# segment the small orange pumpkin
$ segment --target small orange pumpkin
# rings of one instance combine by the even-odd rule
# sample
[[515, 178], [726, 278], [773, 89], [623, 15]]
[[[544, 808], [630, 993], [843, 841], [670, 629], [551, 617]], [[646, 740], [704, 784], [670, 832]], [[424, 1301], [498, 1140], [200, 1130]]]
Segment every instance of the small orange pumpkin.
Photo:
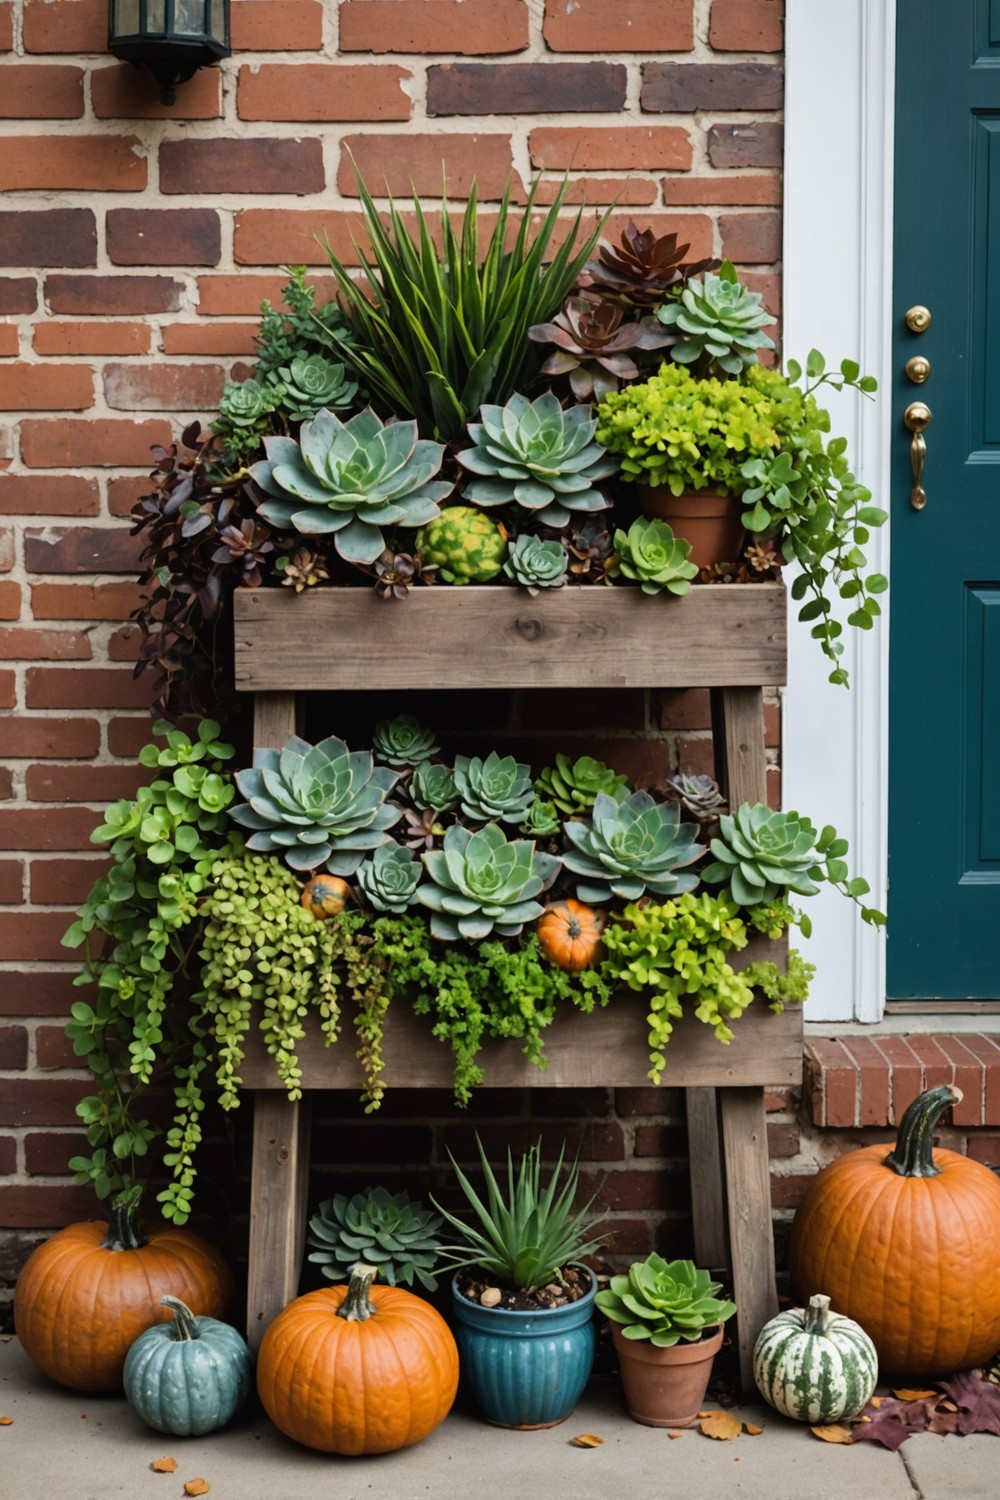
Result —
[[372, 1287], [374, 1268], [358, 1263], [351, 1275], [349, 1288], [342, 1285], [307, 1293], [291, 1302], [268, 1327], [260, 1347], [257, 1370], [258, 1393], [269, 1417], [284, 1435], [310, 1448], [349, 1456], [388, 1453], [421, 1441], [443, 1421], [454, 1401], [458, 1380], [458, 1353], [455, 1340], [441, 1315], [425, 1300], [397, 1286]]
[[15, 1296], [15, 1327], [25, 1352], [46, 1375], [66, 1386], [85, 1391], [121, 1391], [125, 1357], [135, 1339], [154, 1324], [170, 1320], [171, 1314], [159, 1304], [165, 1295], [181, 1299], [198, 1315], [224, 1319], [233, 1297], [233, 1278], [221, 1255], [206, 1242], [187, 1230], [161, 1225], [140, 1232], [137, 1224], [140, 1190], [133, 1189], [112, 1207], [110, 1223], [94, 1221], [71, 1224], [37, 1247], [29, 1257], [17, 1281]]
[[338, 915], [343, 911], [350, 893], [350, 889], [346, 881], [339, 877], [327, 874], [320, 874], [310, 879], [302, 890], [301, 903], [317, 920]]
[[604, 913], [597, 911], [574, 899], [567, 899], [550, 905], [538, 921], [536, 929], [542, 951], [551, 962], [569, 972], [579, 972], [593, 965], [603, 956], [604, 949], [601, 940], [606, 918]]

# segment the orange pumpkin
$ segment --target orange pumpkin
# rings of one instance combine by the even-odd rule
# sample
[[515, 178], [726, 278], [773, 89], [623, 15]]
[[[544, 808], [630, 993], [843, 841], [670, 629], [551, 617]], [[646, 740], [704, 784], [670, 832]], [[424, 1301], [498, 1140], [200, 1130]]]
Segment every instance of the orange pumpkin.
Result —
[[88, 1391], [121, 1391], [124, 1360], [133, 1341], [151, 1325], [170, 1320], [171, 1312], [159, 1304], [165, 1295], [181, 1299], [197, 1314], [223, 1319], [233, 1299], [233, 1278], [219, 1252], [191, 1232], [163, 1225], [140, 1232], [137, 1223], [140, 1191], [134, 1189], [112, 1209], [110, 1223], [95, 1221], [72, 1224], [34, 1249], [18, 1278], [15, 1293], [15, 1328], [26, 1353], [47, 1376], [71, 1388]]
[[983, 1364], [1000, 1346], [1000, 1179], [986, 1167], [954, 1151], [932, 1148], [932, 1133], [943, 1111], [962, 1097], [960, 1090], [945, 1085], [923, 1093], [905, 1110], [895, 1147], [883, 1143], [847, 1153], [817, 1175], [795, 1215], [789, 1249], [790, 1268], [798, 1296], [805, 1301], [819, 1288], [828, 1293], [833, 1310], [859, 1323], [875, 1344], [881, 1369], [887, 1374], [926, 1379]]
[[327, 874], [321, 874], [311, 878], [302, 890], [301, 903], [315, 917], [319, 919], [337, 915], [343, 911], [350, 893], [350, 889], [346, 881], [339, 877]]
[[455, 1340], [441, 1315], [427, 1302], [397, 1286], [372, 1287], [374, 1268], [358, 1263], [348, 1286], [330, 1287], [301, 1296], [287, 1306], [267, 1329], [260, 1347], [257, 1369], [258, 1392], [270, 1420], [288, 1437], [316, 1450], [354, 1456], [391, 1452], [421, 1441], [443, 1421], [454, 1401], [458, 1379], [458, 1354]]
[[550, 905], [538, 921], [536, 929], [542, 951], [552, 963], [570, 972], [579, 972], [599, 961], [604, 952], [601, 937], [606, 919], [604, 913], [595, 910], [574, 899], [567, 899]]

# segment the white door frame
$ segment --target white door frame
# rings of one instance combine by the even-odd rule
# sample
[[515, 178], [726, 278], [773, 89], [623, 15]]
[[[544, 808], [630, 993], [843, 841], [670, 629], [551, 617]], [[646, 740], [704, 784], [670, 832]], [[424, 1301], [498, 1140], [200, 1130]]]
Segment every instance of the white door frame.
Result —
[[[847, 437], [856, 472], [888, 510], [890, 445], [892, 220], [895, 0], [787, 0], [782, 348], [802, 363], [810, 347], [820, 348], [832, 364], [851, 356], [880, 381], [875, 403], [831, 392], [833, 431]], [[783, 806], [805, 812], [819, 825], [830, 822], [850, 841], [850, 870], [871, 882], [873, 903], [885, 910], [887, 881], [888, 719], [888, 613], [871, 633], [845, 630], [845, 659], [852, 681], [849, 692], [826, 682], [825, 660], [790, 606], [789, 681], [783, 708]], [[826, 889], [810, 901], [816, 935], [801, 948], [818, 965], [806, 1021], [879, 1021], [885, 998], [885, 936], [862, 923], [851, 902]], [[888, 526], [874, 533], [867, 550], [871, 568], [889, 573]]]

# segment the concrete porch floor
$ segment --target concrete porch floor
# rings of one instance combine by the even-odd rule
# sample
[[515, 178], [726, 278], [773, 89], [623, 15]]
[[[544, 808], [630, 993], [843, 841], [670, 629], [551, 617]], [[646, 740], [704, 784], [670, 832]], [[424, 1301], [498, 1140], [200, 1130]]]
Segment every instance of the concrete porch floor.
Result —
[[[491, 1428], [461, 1404], [422, 1445], [378, 1458], [350, 1459], [318, 1454], [285, 1440], [256, 1408], [245, 1413], [231, 1428], [203, 1438], [175, 1439], [147, 1429], [120, 1397], [93, 1397], [58, 1387], [36, 1371], [13, 1336], [0, 1337], [0, 1414], [15, 1419], [0, 1429], [0, 1495], [9, 1500], [183, 1500], [185, 1481], [198, 1477], [210, 1483], [213, 1500], [394, 1500], [536, 1500], [536, 1496], [595, 1500], [661, 1500], [664, 1494], [699, 1500], [733, 1496], [777, 1500], [800, 1500], [804, 1493], [822, 1494], [823, 1500], [997, 1500], [1000, 1445], [992, 1436], [911, 1436], [895, 1455], [874, 1445], [836, 1446], [820, 1443], [808, 1430], [761, 1406], [737, 1408], [736, 1413], [766, 1428], [761, 1436], [714, 1442], [693, 1428], [677, 1439], [629, 1421], [616, 1378], [595, 1379], [573, 1415], [559, 1427], [529, 1434]], [[575, 1448], [569, 1440], [586, 1431], [603, 1437], [602, 1447]], [[153, 1473], [149, 1464], [166, 1454], [178, 1460], [174, 1474]]]

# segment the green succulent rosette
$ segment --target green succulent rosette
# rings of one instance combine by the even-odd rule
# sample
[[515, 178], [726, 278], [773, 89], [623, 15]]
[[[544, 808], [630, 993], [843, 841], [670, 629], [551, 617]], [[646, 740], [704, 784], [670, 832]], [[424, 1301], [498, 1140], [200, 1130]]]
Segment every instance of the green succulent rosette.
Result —
[[751, 365], [758, 363], [760, 349], [774, 349], [773, 341], [759, 330], [776, 321], [762, 306], [762, 295], [751, 291], [736, 279], [734, 270], [724, 265], [722, 276], [707, 272], [702, 280], [690, 280], [676, 300], [670, 300], [658, 309], [656, 316], [660, 323], [677, 330], [680, 337], [670, 350], [671, 358], [682, 365], [700, 361], [708, 366], [704, 373], [720, 370], [736, 376]]
[[378, 1268], [380, 1282], [391, 1286], [419, 1284], [431, 1292], [438, 1286], [433, 1271], [440, 1254], [441, 1218], [403, 1192], [393, 1195], [383, 1187], [374, 1187], [353, 1195], [339, 1194], [319, 1204], [316, 1215], [309, 1220], [307, 1243], [314, 1248], [307, 1259], [320, 1266], [323, 1275], [332, 1281], [346, 1284], [357, 1261]]
[[354, 403], [358, 393], [358, 383], [347, 378], [344, 365], [317, 353], [306, 356], [293, 357], [288, 364], [279, 368], [277, 374], [283, 393], [282, 404], [291, 419], [298, 420], [312, 418], [322, 409], [346, 409]]
[[477, 477], [465, 485], [465, 497], [484, 507], [515, 504], [531, 514], [539, 524], [559, 528], [569, 524], [572, 514], [606, 509], [608, 502], [593, 484], [617, 472], [617, 461], [593, 440], [597, 425], [587, 406], [576, 405], [564, 410], [556, 396], [547, 392], [532, 401], [516, 392], [504, 406], [482, 405], [479, 422], [469, 422], [467, 430], [473, 445], [457, 454], [460, 463]]
[[593, 807], [598, 791], [620, 800], [619, 794], [626, 795], [627, 777], [593, 757], [585, 755], [572, 760], [565, 753], [557, 753], [555, 767], [546, 767], [540, 772], [535, 784], [539, 795], [553, 803], [558, 810], [570, 816], [589, 811]]
[[521, 535], [511, 546], [503, 571], [512, 581], [526, 587], [531, 594], [536, 594], [539, 589], [559, 587], [566, 581], [568, 569], [568, 558], [565, 550], [557, 540], [546, 540], [530, 535]]
[[314, 746], [294, 735], [281, 750], [260, 750], [256, 767], [236, 773], [236, 785], [246, 801], [229, 809], [229, 817], [251, 833], [245, 844], [252, 851], [280, 855], [293, 871], [310, 872], [322, 867], [339, 876], [352, 876], [365, 854], [388, 840], [387, 830], [401, 817], [401, 810], [385, 800], [397, 777], [389, 768], [375, 767], [370, 752], [351, 752], [343, 741], [333, 735]]
[[580, 877], [576, 886], [578, 899], [587, 903], [606, 904], [616, 897], [628, 901], [638, 900], [647, 890], [659, 896], [679, 895], [694, 888], [699, 877], [692, 873], [679, 873], [706, 852], [695, 841], [698, 830], [695, 824], [681, 823], [679, 806], [675, 803], [657, 803], [650, 793], [639, 791], [620, 801], [604, 793], [597, 793], [590, 823], [571, 819], [564, 824], [565, 850], [562, 858], [567, 870]]
[[439, 814], [452, 810], [458, 805], [459, 795], [453, 772], [448, 766], [436, 762], [424, 761], [415, 768], [408, 786], [409, 794], [414, 806], [421, 810], [430, 809]]
[[703, 880], [727, 883], [734, 899], [741, 906], [751, 907], [774, 901], [790, 891], [800, 895], [814, 895], [818, 889], [816, 881], [825, 878], [817, 849], [817, 831], [810, 820], [793, 811], [775, 811], [762, 804], [744, 803], [733, 814], [720, 817], [718, 837], [711, 839], [710, 848], [715, 860], [703, 870]]
[[520, 830], [531, 838], [552, 838], [558, 835], [562, 827], [554, 804], [536, 795], [524, 820], [520, 825]]
[[610, 1319], [621, 1326], [623, 1338], [636, 1341], [646, 1340], [656, 1347], [670, 1347], [682, 1340], [693, 1342], [700, 1339], [705, 1329], [722, 1323], [737, 1311], [734, 1302], [715, 1298], [722, 1284], [712, 1280], [708, 1272], [694, 1266], [693, 1262], [681, 1259], [669, 1262], [653, 1252], [642, 1262], [633, 1263], [627, 1274], [612, 1277], [606, 1290], [599, 1292], [595, 1299], [597, 1307]]
[[427, 761], [438, 752], [439, 748], [432, 731], [424, 727], [413, 715], [401, 715], [380, 721], [373, 730], [372, 745], [374, 757], [381, 763], [400, 770], [416, 766]]
[[348, 563], [373, 564], [385, 549], [382, 526], [421, 527], [439, 517], [439, 504], [453, 489], [449, 483], [435, 480], [443, 457], [443, 445], [418, 438], [415, 420], [383, 424], [370, 407], [345, 421], [325, 409], [303, 424], [298, 439], [280, 436], [265, 438], [266, 459], [252, 465], [249, 473], [268, 497], [258, 508], [259, 516], [271, 525], [310, 536], [332, 535], [337, 552]]
[[501, 756], [495, 750], [485, 758], [456, 755], [453, 775], [462, 811], [470, 818], [477, 821], [500, 821], [517, 824], [524, 820], [534, 799], [534, 791], [530, 767], [511, 756]]
[[430, 927], [433, 935], [445, 941], [466, 940], [479, 941], [492, 935], [501, 938], [518, 936], [525, 922], [534, 921], [545, 908], [536, 898], [552, 884], [561, 868], [558, 858], [535, 850], [532, 840], [509, 840], [497, 824], [491, 822], [475, 833], [456, 823], [446, 831], [442, 849], [427, 851], [422, 857], [427, 880], [418, 887], [416, 899], [431, 910]]
[[362, 861], [356, 872], [356, 880], [367, 901], [376, 911], [402, 914], [414, 903], [415, 895], [422, 873], [422, 868], [411, 850], [390, 841], [379, 846], [370, 857]]
[[614, 535], [614, 546], [619, 556], [621, 573], [626, 577], [639, 582], [644, 593], [653, 594], [664, 590], [678, 596], [690, 593], [691, 581], [698, 573], [697, 566], [687, 560], [691, 551], [691, 543], [677, 538], [669, 524], [663, 520], [640, 517], [634, 521], [627, 532], [618, 529]]

